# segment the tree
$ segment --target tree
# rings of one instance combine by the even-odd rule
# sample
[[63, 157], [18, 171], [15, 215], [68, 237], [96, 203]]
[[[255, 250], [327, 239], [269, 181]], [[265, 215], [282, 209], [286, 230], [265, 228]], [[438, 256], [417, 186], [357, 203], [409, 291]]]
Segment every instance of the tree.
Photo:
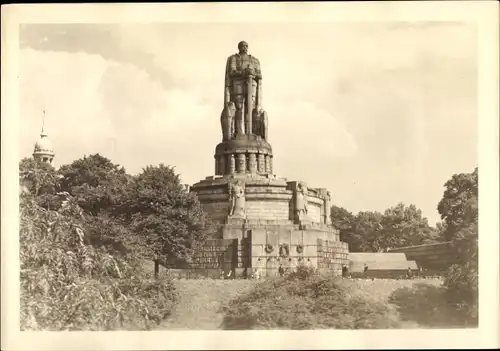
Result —
[[114, 207], [122, 196], [131, 180], [131, 176], [127, 175], [124, 168], [118, 165], [113, 163], [108, 159], [98, 154], [86, 156], [73, 162], [69, 165], [64, 165], [59, 169], [61, 190], [67, 192], [76, 198], [79, 205], [86, 211], [95, 215], [101, 211], [112, 211]]
[[341, 240], [349, 244], [350, 251], [355, 252], [376, 252], [383, 251], [389, 248], [422, 244], [436, 242], [437, 235], [435, 230], [429, 226], [426, 218], [422, 216], [421, 210], [417, 209], [415, 205], [405, 206], [402, 202], [386, 210], [383, 214], [376, 211], [361, 211], [355, 216], [344, 208], [333, 206], [331, 210], [332, 223], [340, 230]]
[[135, 177], [127, 192], [120, 202], [118, 208], [122, 218], [128, 222], [135, 234], [139, 238], [148, 246], [151, 259], [155, 260], [155, 271], [157, 272], [160, 261], [172, 263], [178, 263], [188, 261], [197, 245], [203, 242], [208, 236], [214, 232], [215, 228], [203, 210], [197, 198], [194, 194], [186, 192], [181, 184], [179, 177], [172, 167], [161, 164], [156, 167], [150, 166], [146, 167], [141, 174]]
[[355, 216], [345, 208], [334, 205], [331, 208], [331, 212], [330, 214], [332, 223], [335, 228], [339, 230], [340, 234], [340, 240], [349, 244], [349, 247], [351, 251], [359, 248], [359, 244], [358, 240], [359, 238], [354, 235], [353, 228]]
[[445, 183], [445, 190], [442, 198], [438, 205], [438, 210], [442, 219], [446, 222], [447, 228], [445, 235], [446, 240], [452, 240], [457, 233], [463, 228], [478, 220], [478, 167], [472, 173], [458, 174], [453, 175], [452, 178]]
[[445, 238], [452, 241], [452, 246], [457, 263], [451, 266], [445, 279], [445, 285], [450, 292], [450, 297], [460, 310], [464, 312], [467, 317], [477, 321], [478, 309], [478, 196], [478, 167], [471, 173], [454, 175], [445, 184], [445, 189], [442, 200], [438, 203], [438, 210], [446, 224]]
[[422, 211], [412, 204], [406, 207], [402, 202], [395, 206], [385, 210], [382, 221], [383, 230], [376, 240], [376, 246], [384, 248], [391, 247], [391, 248], [398, 247], [418, 245], [433, 242], [435, 234], [434, 230], [430, 227], [426, 218], [422, 216]]
[[374, 211], [361, 211], [356, 215], [353, 227], [353, 236], [360, 247], [354, 247], [352, 251], [371, 252], [376, 252], [386, 247], [384, 247], [379, 244], [379, 238], [382, 233], [383, 228], [382, 225], [383, 216], [380, 212]]
[[23, 158], [19, 164], [19, 175], [20, 187], [23, 193], [28, 193], [32, 195], [39, 206], [41, 206], [46, 209], [56, 209], [60, 206], [61, 202], [60, 198], [56, 194], [60, 187], [59, 182], [60, 178], [53, 166], [45, 162], [39, 161], [32, 158]]
[[19, 164], [19, 174], [20, 186], [24, 187], [25, 190], [36, 196], [44, 194], [54, 194], [58, 185], [58, 177], [56, 171], [53, 166], [45, 162], [38, 161], [32, 158], [23, 158]]
[[446, 237], [445, 234], [447, 231], [447, 225], [446, 221], [441, 221], [436, 223], [435, 232], [435, 240], [438, 242], [446, 241]]

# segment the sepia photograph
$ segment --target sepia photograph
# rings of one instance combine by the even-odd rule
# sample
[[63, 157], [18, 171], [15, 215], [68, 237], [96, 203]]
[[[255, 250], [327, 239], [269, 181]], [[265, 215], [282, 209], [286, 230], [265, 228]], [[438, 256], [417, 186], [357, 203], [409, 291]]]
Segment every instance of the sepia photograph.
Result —
[[[485, 343], [498, 342], [498, 312], [498, 267], [498, 95], [498, 63], [495, 72], [481, 66], [487, 43], [492, 54], [486, 64], [498, 60], [498, 48], [477, 22], [488, 7], [468, 1], [455, 18], [440, 18], [425, 11], [434, 2], [413, 2], [423, 9], [411, 19], [412, 10], [381, 13], [384, 3], [366, 4], [366, 17], [350, 8], [351, 18], [341, 17], [347, 3], [331, 4], [332, 20], [319, 19], [323, 3], [200, 4], [32, 5], [25, 12], [32, 17], [2, 28], [2, 47], [12, 47], [8, 61], [2, 53], [2, 89], [7, 65], [11, 70], [9, 110], [2, 104], [2, 125], [15, 120], [11, 128], [2, 127], [2, 194], [2, 223], [7, 216], [16, 233], [2, 226], [2, 273], [17, 267], [10, 275], [9, 318], [16, 318], [8, 329], [18, 335], [77, 335], [87, 342], [98, 332], [118, 332], [122, 335], [172, 335], [184, 339], [179, 332], [199, 332], [212, 342], [188, 346], [157, 344], [162, 348], [212, 349], [230, 331], [247, 338], [274, 338], [269, 332], [303, 331], [326, 332], [353, 331], [346, 338], [374, 338], [372, 331], [392, 331], [402, 339], [417, 332], [470, 333], [469, 344], [483, 334]], [[123, 349], [126, 340], [108, 333], [106, 344], [85, 344], [89, 348]], [[441, 346], [426, 338], [397, 344], [404, 348]], [[314, 340], [298, 344], [271, 341], [267, 347], [315, 348]], [[61, 8], [45, 18], [35, 8]], [[486, 23], [498, 29], [498, 13]], [[359, 347], [384, 348], [382, 341]], [[6, 257], [3, 243], [7, 233], [10, 247]], [[261, 15], [269, 5], [276, 17]], [[7, 215], [4, 195], [12, 195]], [[330, 341], [321, 345], [350, 348]], [[2, 22], [10, 12], [2, 6]], [[140, 348], [136, 340], [126, 346]], [[237, 348], [252, 347], [240, 341]]]

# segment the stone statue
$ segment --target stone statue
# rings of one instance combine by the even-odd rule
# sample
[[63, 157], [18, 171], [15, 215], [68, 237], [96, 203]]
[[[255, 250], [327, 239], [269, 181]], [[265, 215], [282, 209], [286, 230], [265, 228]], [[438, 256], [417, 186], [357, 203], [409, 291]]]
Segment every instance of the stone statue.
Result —
[[330, 191], [327, 191], [324, 199], [325, 215], [325, 224], [331, 224], [331, 218], [330, 214], [331, 210], [331, 195]]
[[257, 110], [256, 108], [253, 112], [253, 134], [257, 135], [261, 137], [265, 140], [267, 141], [268, 139], [268, 120], [267, 113], [264, 109]]
[[255, 134], [253, 119], [255, 114], [254, 110], [260, 111], [262, 102], [261, 83], [262, 77], [259, 59], [248, 54], [248, 44], [243, 41], [238, 44], [238, 53], [230, 56], [227, 60], [226, 64], [225, 81], [224, 107], [230, 102], [234, 103], [235, 108], [233, 120], [234, 120], [235, 135], [248, 134]]
[[229, 182], [229, 195], [230, 209], [229, 214], [230, 216], [241, 217], [245, 217], [245, 185], [243, 181], [239, 180], [233, 183]]
[[235, 122], [236, 107], [234, 102], [228, 102], [225, 107], [221, 114], [221, 124], [223, 136], [223, 141], [230, 140], [234, 134], [235, 128], [234, 124]]
[[300, 220], [305, 218], [303, 217], [306, 216], [308, 212], [308, 197], [307, 192], [308, 192], [306, 184], [302, 182], [298, 182], [296, 190], [295, 188], [295, 214], [296, 220]]
[[267, 112], [263, 110], [261, 110], [259, 114], [260, 116], [260, 134], [264, 140], [268, 141], [268, 119]]
[[322, 189], [318, 189], [318, 194], [323, 200], [323, 205], [321, 211], [321, 212], [322, 220], [321, 218], [322, 223], [327, 224], [331, 224], [330, 210], [331, 208], [331, 194], [327, 189], [321, 188]]
[[256, 135], [261, 136], [262, 138], [261, 128], [261, 124], [262, 124], [261, 120], [261, 116], [263, 116], [255, 109], [254, 108], [253, 115], [253, 122], [252, 120], [253, 126], [253, 134]]

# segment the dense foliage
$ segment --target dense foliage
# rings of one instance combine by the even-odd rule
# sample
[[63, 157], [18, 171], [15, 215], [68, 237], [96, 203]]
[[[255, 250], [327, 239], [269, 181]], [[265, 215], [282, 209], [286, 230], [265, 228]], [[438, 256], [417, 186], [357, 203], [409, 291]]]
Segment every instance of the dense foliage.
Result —
[[383, 213], [375, 211], [362, 211], [355, 215], [343, 208], [336, 206], [332, 206], [331, 211], [332, 222], [340, 231], [341, 240], [348, 242], [351, 252], [377, 252], [386, 250], [388, 248], [416, 245], [435, 242], [438, 236], [438, 230], [429, 225], [426, 218], [422, 216], [422, 212], [413, 205], [405, 206], [402, 202], [388, 209]]
[[173, 168], [164, 165], [147, 167], [137, 176], [127, 175], [124, 169], [97, 153], [56, 169], [49, 165], [27, 158], [20, 161], [21, 210], [21, 304], [23, 328], [54, 329], [104, 330], [121, 328], [149, 329], [153, 322], [159, 322], [169, 314], [177, 298], [171, 281], [153, 279], [152, 272], [143, 271], [144, 260], [189, 260], [193, 246], [201, 243], [214, 229], [196, 198], [184, 191]]
[[25, 192], [21, 197], [20, 255], [21, 269], [21, 329], [50, 330], [108, 330], [125, 328], [132, 329], [149, 329], [154, 322], [159, 322], [169, 315], [176, 299], [175, 291], [171, 282], [152, 279], [147, 273], [141, 270], [140, 261], [132, 254], [115, 254], [114, 242], [98, 247], [92, 245], [91, 231], [87, 231], [89, 219], [85, 215], [74, 199], [69, 196], [63, 200], [61, 208], [57, 211], [41, 208], [31, 194]]
[[455, 305], [470, 319], [477, 321], [478, 315], [478, 168], [471, 173], [465, 174], [454, 174], [450, 180], [446, 182], [443, 197], [438, 206], [438, 210], [446, 224], [445, 238], [452, 241], [453, 245], [454, 255], [457, 259], [457, 263], [450, 268], [445, 280], [445, 285], [451, 292], [450, 297]]
[[315, 275], [313, 269], [305, 267], [299, 267], [298, 271], [286, 277], [268, 280], [259, 284], [250, 292], [242, 295], [231, 301], [223, 308], [224, 316], [222, 328], [227, 329], [347, 329], [389, 328], [398, 326], [398, 316], [394, 309], [385, 303], [371, 298], [358, 289], [354, 287], [353, 282], [337, 277]]
[[183, 189], [179, 177], [172, 168], [161, 164], [155, 168], [151, 166], [144, 169], [142, 173], [135, 177], [127, 190], [127, 194], [121, 198], [120, 203], [115, 210], [120, 218], [128, 224], [137, 237], [140, 237], [143, 243], [147, 244], [150, 251], [150, 258], [158, 258], [171, 263], [181, 263], [189, 260], [193, 252], [193, 248], [197, 245], [204, 242], [207, 237], [214, 232], [216, 228], [203, 210], [196, 196], [192, 193], [188, 193]]

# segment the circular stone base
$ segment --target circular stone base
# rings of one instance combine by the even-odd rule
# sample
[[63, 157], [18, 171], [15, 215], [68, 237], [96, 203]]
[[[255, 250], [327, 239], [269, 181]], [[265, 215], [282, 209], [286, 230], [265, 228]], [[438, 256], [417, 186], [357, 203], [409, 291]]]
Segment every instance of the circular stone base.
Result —
[[253, 135], [240, 135], [231, 140], [222, 142], [217, 145], [214, 156], [215, 160], [215, 175], [223, 175], [237, 173], [268, 174], [272, 174], [273, 168], [273, 157], [271, 145], [259, 136]]
[[222, 142], [217, 145], [215, 151], [216, 155], [240, 153], [259, 153], [267, 155], [272, 155], [272, 148], [270, 144], [264, 140], [260, 136], [250, 135], [242, 135], [235, 138], [231, 140]]

